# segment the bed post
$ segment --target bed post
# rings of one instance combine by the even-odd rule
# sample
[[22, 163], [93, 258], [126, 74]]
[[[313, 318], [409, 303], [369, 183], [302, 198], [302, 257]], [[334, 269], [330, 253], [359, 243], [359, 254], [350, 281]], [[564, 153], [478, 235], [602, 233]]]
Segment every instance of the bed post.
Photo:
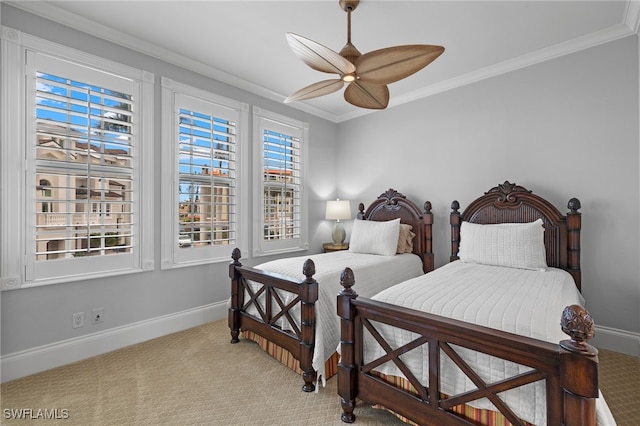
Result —
[[569, 211], [566, 216], [567, 220], [568, 252], [568, 262], [567, 269], [573, 277], [577, 287], [581, 292], [581, 277], [580, 254], [580, 249], [581, 213], [577, 211], [582, 207], [580, 201], [576, 198], [572, 198], [568, 203]]
[[433, 221], [432, 205], [430, 201], [426, 201], [424, 204], [424, 210], [423, 219], [425, 236], [424, 239], [426, 245], [423, 249], [424, 256], [423, 261], [423, 269], [425, 272], [429, 272], [433, 271], [435, 267], [434, 262], [434, 258], [432, 242], [432, 237], [433, 233], [432, 229]]
[[354, 345], [356, 340], [354, 319], [355, 313], [355, 308], [351, 305], [351, 301], [357, 297], [357, 293], [351, 288], [355, 283], [353, 271], [347, 267], [342, 273], [340, 278], [343, 289], [337, 297], [337, 312], [341, 320], [340, 361], [338, 365], [338, 393], [341, 398], [341, 403], [343, 410], [341, 417], [342, 421], [348, 423], [353, 423], [355, 420], [354, 410], [357, 391], [357, 374], [354, 361], [355, 353], [355, 349]]
[[451, 238], [451, 251], [450, 262], [452, 262], [459, 259], [458, 254], [459, 250], [460, 238], [460, 232], [461, 218], [459, 210], [460, 206], [458, 201], [454, 200], [451, 205], [452, 210], [450, 214]]
[[586, 342], [594, 336], [594, 323], [588, 311], [579, 305], [572, 305], [565, 308], [562, 315], [561, 324], [563, 332], [569, 335], [572, 339], [560, 341], [560, 345], [562, 349], [560, 354], [561, 382], [564, 392], [563, 400], [564, 426], [596, 426], [596, 399], [599, 395], [598, 376], [598, 350]]
[[231, 343], [239, 343], [240, 319], [241, 309], [244, 303], [244, 292], [240, 280], [240, 275], [236, 268], [242, 266], [239, 260], [241, 256], [241, 251], [237, 248], [235, 248], [232, 253], [233, 262], [229, 266], [229, 275], [231, 279], [231, 305], [229, 309], [228, 320], [229, 327], [231, 331]]
[[316, 272], [314, 263], [311, 259], [307, 259], [303, 265], [303, 273], [306, 278], [301, 284], [300, 294], [301, 302], [301, 329], [300, 352], [300, 367], [303, 371], [303, 378], [305, 383], [301, 389], [306, 392], [311, 392], [315, 390], [314, 380], [315, 376], [315, 372], [312, 365], [315, 340], [315, 304], [318, 299], [318, 282], [312, 277]]

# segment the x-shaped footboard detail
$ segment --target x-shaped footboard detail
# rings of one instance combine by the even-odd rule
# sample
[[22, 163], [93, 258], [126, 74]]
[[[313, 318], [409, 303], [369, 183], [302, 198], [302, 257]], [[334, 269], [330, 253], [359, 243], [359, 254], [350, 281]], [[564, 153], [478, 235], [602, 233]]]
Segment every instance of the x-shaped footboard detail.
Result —
[[499, 411], [514, 425], [523, 426], [524, 424], [517, 416], [503, 401], [497, 394], [501, 392], [523, 386], [530, 383], [545, 379], [545, 375], [541, 372], [536, 370], [531, 371], [488, 385], [476, 372], [468, 363], [464, 361], [454, 349], [448, 343], [440, 342], [439, 347], [461, 370], [474, 384], [477, 388], [477, 390], [455, 395], [439, 402], [440, 407], [446, 410], [450, 409], [455, 406], [479, 399], [485, 397], [490, 400]]
[[[291, 314], [292, 309], [301, 302], [300, 297], [296, 295], [290, 302], [285, 304], [277, 290], [263, 285], [255, 292], [246, 279], [241, 279], [242, 286], [249, 296], [249, 300], [244, 304], [242, 309], [246, 312], [250, 307], [254, 307], [258, 312], [262, 320], [265, 324], [274, 325], [284, 316], [290, 328], [296, 336], [300, 336], [301, 331], [297, 323]], [[272, 311], [272, 301], [275, 301], [281, 310], [274, 315]], [[263, 293], [265, 297], [265, 304], [266, 312], [263, 308], [258, 299]], [[287, 327], [278, 327], [284, 330]], [[294, 295], [293, 293], [286, 292], [289, 294]]]
[[273, 290], [272, 293], [273, 298], [276, 302], [280, 308], [280, 312], [278, 314], [274, 315], [271, 321], [271, 324], [275, 324], [282, 316], [285, 316], [289, 325], [294, 331], [297, 336], [300, 336], [301, 332], [297, 324], [294, 319], [291, 315], [291, 311], [294, 306], [298, 305], [301, 301], [300, 297], [296, 296], [292, 301], [285, 305], [281, 298], [275, 290]]
[[384, 350], [386, 355], [371, 361], [362, 366], [362, 373], [371, 373], [377, 367], [389, 361], [391, 361], [401, 370], [405, 377], [415, 389], [420, 397], [425, 401], [429, 401], [428, 389], [422, 385], [419, 380], [399, 357], [399, 356], [429, 342], [424, 336], [418, 338], [394, 350], [368, 319], [363, 319], [363, 325], [371, 334]]

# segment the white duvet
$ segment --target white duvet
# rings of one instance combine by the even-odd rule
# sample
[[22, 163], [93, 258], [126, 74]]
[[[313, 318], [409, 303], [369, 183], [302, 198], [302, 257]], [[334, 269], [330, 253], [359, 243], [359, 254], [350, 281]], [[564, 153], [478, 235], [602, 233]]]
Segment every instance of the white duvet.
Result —
[[[576, 288], [572, 278], [566, 271], [549, 267], [545, 272], [474, 264], [457, 261], [448, 264], [430, 273], [394, 286], [379, 293], [373, 299], [419, 310], [555, 343], [568, 338], [560, 329], [560, 320], [562, 312], [567, 305], [575, 304], [584, 305], [584, 300]], [[518, 416], [536, 425], [546, 425], [546, 411], [544, 382], [538, 382], [505, 393], [501, 395]], [[478, 372], [484, 381], [492, 382], [529, 370], [526, 367], [458, 347], [459, 352], [467, 362], [478, 367]], [[451, 395], [475, 389], [475, 385], [444, 355], [441, 360], [442, 366], [441, 391]], [[424, 345], [401, 358], [424, 385], [428, 372], [428, 348]], [[383, 336], [394, 348], [412, 338], [411, 333], [383, 326]], [[600, 425], [616, 425], [601, 395], [597, 403], [598, 421]], [[384, 351], [369, 339], [366, 344], [365, 362], [384, 355]], [[400, 371], [390, 362], [376, 369], [386, 374], [401, 376]], [[479, 408], [494, 409], [493, 405], [485, 399], [469, 404]]]
[[[312, 259], [317, 270], [314, 278], [318, 283], [318, 300], [315, 305], [316, 311], [316, 326], [315, 347], [312, 365], [318, 374], [318, 378], [325, 385], [325, 362], [334, 352], [340, 341], [340, 328], [337, 313], [337, 295], [341, 291], [340, 276], [345, 267], [350, 267], [354, 272], [356, 284], [353, 288], [362, 297], [370, 297], [390, 286], [424, 274], [420, 257], [414, 254], [398, 254], [394, 256], [385, 256], [338, 251], [308, 256], [279, 259], [256, 266], [256, 268], [282, 274], [293, 278], [304, 279], [302, 272], [303, 264], [306, 259]], [[294, 297], [283, 291], [282, 296], [285, 303]], [[299, 305], [295, 311], [295, 318], [299, 326]], [[255, 314], [255, 309], [248, 309], [249, 313]], [[278, 324], [286, 329], [287, 323]], [[274, 308], [277, 312], [277, 306], [274, 302]], [[252, 284], [257, 288], [258, 284]]]

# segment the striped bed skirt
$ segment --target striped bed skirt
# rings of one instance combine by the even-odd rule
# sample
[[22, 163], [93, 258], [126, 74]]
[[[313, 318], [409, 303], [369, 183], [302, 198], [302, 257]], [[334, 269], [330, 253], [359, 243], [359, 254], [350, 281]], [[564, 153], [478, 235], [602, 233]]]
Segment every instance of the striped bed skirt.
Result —
[[[289, 351], [269, 341], [263, 337], [251, 331], [242, 331], [242, 336], [257, 343], [261, 349], [286, 366], [301, 375], [304, 374], [299, 365], [299, 360], [294, 357]], [[340, 356], [336, 351], [329, 359], [325, 361], [325, 379], [327, 380], [337, 374], [337, 367]]]
[[[512, 423], [503, 416], [501, 412], [490, 410], [476, 408], [463, 404], [452, 407], [451, 411], [478, 426], [512, 426]], [[411, 385], [409, 381], [402, 377], [387, 375], [374, 371], [373, 373], [380, 378], [398, 388], [417, 395], [415, 388]], [[390, 409], [388, 409], [381, 405], [374, 405], [374, 408], [385, 409], [397, 417], [404, 422], [409, 424], [416, 425], [416, 423], [397, 413]], [[441, 398], [445, 399], [448, 397], [444, 394], [441, 394]], [[529, 423], [524, 422], [525, 426], [534, 426]]]

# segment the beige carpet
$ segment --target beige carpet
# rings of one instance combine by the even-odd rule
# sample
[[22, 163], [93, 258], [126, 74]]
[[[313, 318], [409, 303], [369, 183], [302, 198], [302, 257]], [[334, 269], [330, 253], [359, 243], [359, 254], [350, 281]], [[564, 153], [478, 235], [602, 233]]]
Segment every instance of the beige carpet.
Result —
[[[340, 420], [341, 409], [336, 390], [337, 379], [333, 378], [318, 394], [301, 392], [302, 378], [265, 354], [253, 343], [243, 340], [235, 346], [231, 344], [225, 319], [31, 376], [5, 383], [0, 387], [2, 412], [0, 423], [9, 425], [18, 424], [107, 425], [195, 424], [200, 425], [344, 425]], [[602, 390], [620, 426], [640, 424], [638, 385], [640, 381], [640, 362], [637, 358], [601, 351], [601, 374]], [[388, 413], [359, 404], [356, 409], [357, 425], [383, 425], [402, 424]], [[45, 410], [67, 419], [53, 420], [19, 420], [7, 418], [9, 410], [31, 409], [29, 416], [36, 417]]]

